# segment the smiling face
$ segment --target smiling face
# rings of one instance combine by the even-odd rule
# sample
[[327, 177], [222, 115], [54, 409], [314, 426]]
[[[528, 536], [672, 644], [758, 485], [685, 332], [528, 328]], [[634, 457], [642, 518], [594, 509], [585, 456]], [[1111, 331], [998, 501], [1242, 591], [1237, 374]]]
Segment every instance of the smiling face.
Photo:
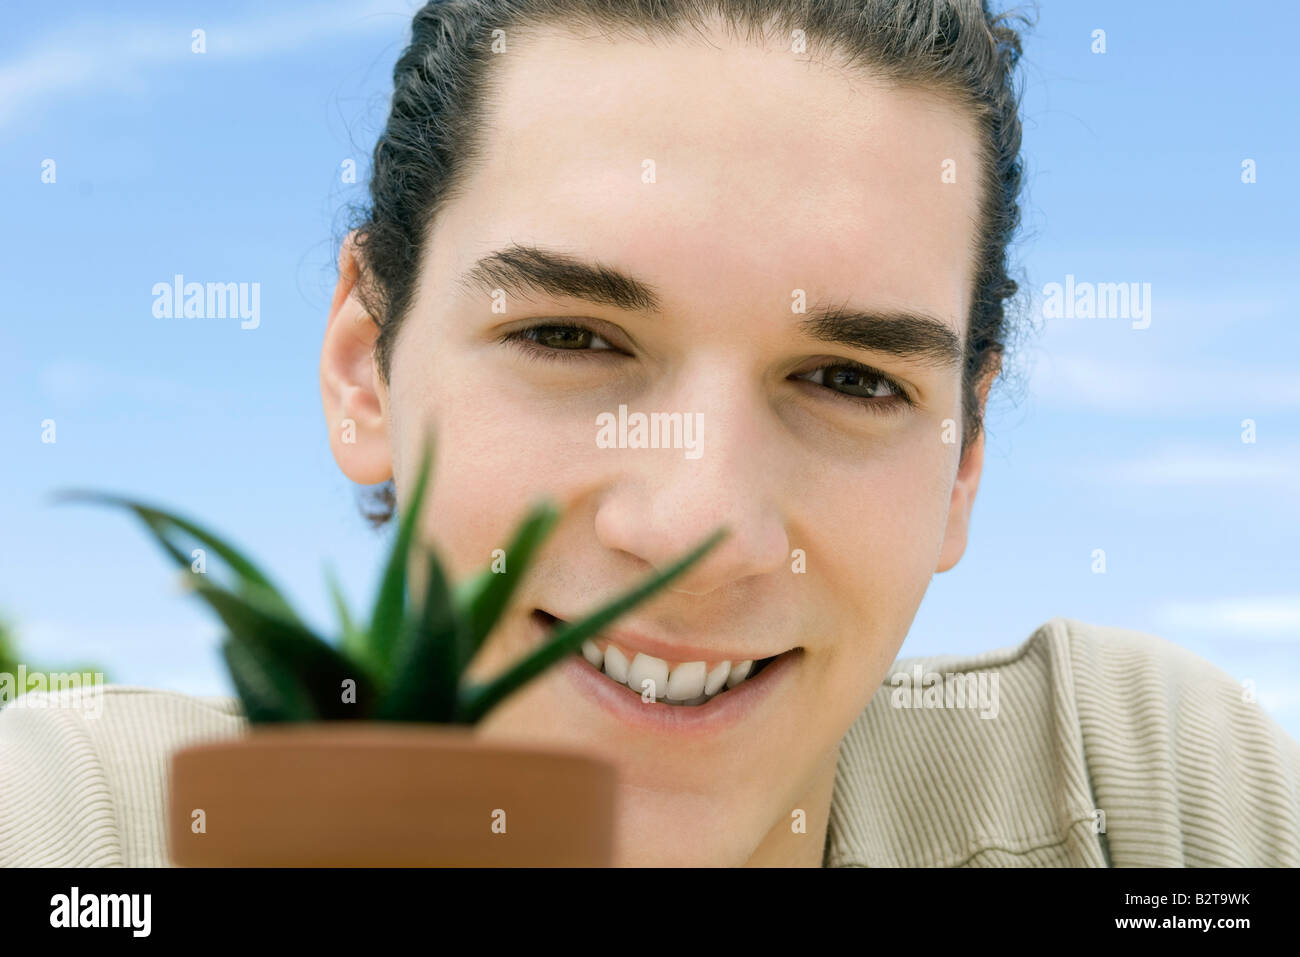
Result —
[[[549, 495], [566, 509], [521, 589], [518, 605], [472, 668], [478, 678], [496, 672], [542, 637], [549, 616], [574, 620], [685, 553], [721, 524], [731, 532], [706, 558], [589, 649], [590, 659], [640, 688], [646, 676], [678, 700], [716, 689], [706, 704], [648, 703], [576, 654], [507, 701], [480, 726], [483, 736], [578, 747], [614, 761], [620, 776], [617, 846], [621, 864], [820, 863], [839, 742], [894, 660], [932, 576], [959, 560], [983, 454], [978, 440], [961, 458], [961, 351], [971, 298], [979, 176], [974, 122], [944, 96], [721, 37], [649, 44], [576, 38], [550, 31], [513, 39], [495, 77], [482, 158], [431, 226], [415, 297], [397, 339], [386, 384], [372, 367], [374, 327], [353, 292], [357, 266], [346, 246], [321, 368], [335, 457], [353, 481], [410, 483], [426, 427], [438, 438], [425, 532], [457, 581], [486, 566], [534, 499]], [[701, 427], [692, 448], [637, 448], [598, 423], [616, 419], [672, 412]], [[726, 681], [743, 661], [779, 658], [729, 690]], [[806, 812], [807, 833], [792, 833], [792, 814]], [[356, 442], [341, 441], [343, 419], [356, 423]], [[955, 163], [956, 182], [943, 182], [944, 161]]]

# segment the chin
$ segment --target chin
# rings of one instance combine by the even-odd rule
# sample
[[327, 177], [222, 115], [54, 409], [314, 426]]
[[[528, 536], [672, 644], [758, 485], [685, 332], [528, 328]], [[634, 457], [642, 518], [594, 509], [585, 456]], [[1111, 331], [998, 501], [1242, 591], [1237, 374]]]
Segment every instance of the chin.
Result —
[[620, 867], [740, 867], [747, 863], [754, 850], [742, 837], [755, 829], [746, 825], [747, 816], [736, 813], [736, 808], [745, 804], [741, 796], [709, 796], [643, 789], [629, 786], [618, 789], [615, 827], [614, 864]]

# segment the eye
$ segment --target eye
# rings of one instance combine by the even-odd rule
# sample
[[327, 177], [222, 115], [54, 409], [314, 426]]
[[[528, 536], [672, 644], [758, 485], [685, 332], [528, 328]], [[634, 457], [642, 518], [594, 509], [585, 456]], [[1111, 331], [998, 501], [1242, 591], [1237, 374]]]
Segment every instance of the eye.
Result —
[[597, 335], [587, 327], [572, 323], [544, 323], [503, 335], [500, 341], [513, 343], [533, 354], [547, 358], [566, 359], [577, 357], [572, 353], [593, 352], [614, 352], [618, 351], [606, 340]]
[[867, 366], [856, 363], [840, 361], [794, 377], [824, 387], [844, 399], [874, 411], [887, 411], [897, 408], [900, 404], [909, 406], [914, 403], [904, 388], [889, 376]]
[[[894, 411], [901, 406], [912, 406], [914, 402], [905, 389], [890, 377], [870, 367], [855, 362], [839, 361], [794, 377], [826, 388], [838, 398], [876, 412]], [[611, 357], [623, 353], [586, 326], [570, 322], [546, 322], [503, 335], [498, 341], [511, 343], [535, 358], [565, 361], [579, 360], [583, 354], [604, 353]]]

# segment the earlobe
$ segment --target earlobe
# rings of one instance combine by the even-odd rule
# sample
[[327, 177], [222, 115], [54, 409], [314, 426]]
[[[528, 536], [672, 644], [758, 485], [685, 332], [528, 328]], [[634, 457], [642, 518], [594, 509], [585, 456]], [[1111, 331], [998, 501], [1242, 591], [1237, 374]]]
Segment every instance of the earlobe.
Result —
[[379, 328], [356, 294], [363, 266], [353, 232], [343, 242], [339, 258], [339, 276], [333, 298], [321, 353], [320, 376], [322, 402], [333, 455], [340, 468], [351, 481], [367, 485], [380, 483], [392, 477], [392, 462], [389, 438], [386, 387], [375, 365], [373, 356]]

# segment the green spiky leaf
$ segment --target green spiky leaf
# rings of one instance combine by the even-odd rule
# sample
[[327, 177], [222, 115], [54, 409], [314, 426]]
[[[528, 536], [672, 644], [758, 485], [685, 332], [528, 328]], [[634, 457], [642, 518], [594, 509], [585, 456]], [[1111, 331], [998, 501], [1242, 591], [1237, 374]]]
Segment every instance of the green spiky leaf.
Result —
[[387, 561], [371, 618], [369, 633], [368, 651], [371, 664], [386, 680], [392, 676], [394, 650], [401, 637], [407, 613], [407, 569], [431, 469], [433, 449], [431, 441], [425, 444], [418, 475], [409, 500], [399, 522], [399, 528]]
[[221, 646], [221, 652], [245, 715], [250, 723], [303, 722], [318, 720], [319, 716], [312, 703], [309, 692], [298, 676], [282, 667], [278, 661], [259, 652], [255, 644], [233, 635], [227, 637]]
[[[195, 592], [221, 619], [234, 639], [248, 651], [246, 664], [258, 663], [272, 672], [269, 683], [282, 690], [290, 686], [286, 676], [290, 676], [305, 695], [317, 719], [354, 719], [366, 716], [376, 706], [379, 695], [375, 683], [360, 663], [350, 659], [304, 626], [281, 616], [276, 609], [263, 603], [259, 597], [242, 596], [207, 582], [200, 581], [195, 584]], [[344, 701], [345, 682], [353, 681], [354, 701]]]
[[159, 544], [173, 559], [182, 570], [190, 572], [192, 560], [177, 546], [175, 539], [184, 534], [196, 539], [227, 563], [236, 576], [241, 593], [261, 595], [262, 600], [277, 607], [282, 615], [296, 621], [299, 617], [268, 576], [234, 546], [212, 532], [184, 517], [119, 496], [87, 491], [67, 491], [56, 496], [56, 500], [110, 505], [127, 509], [136, 515]]
[[411, 614], [401, 640], [395, 650], [392, 684], [381, 701], [376, 717], [389, 720], [448, 723], [453, 720], [456, 705], [459, 670], [457, 662], [468, 640], [465, 620], [455, 612], [443, 569], [432, 552], [424, 552], [427, 569], [426, 586], [421, 609]]
[[505, 569], [498, 573], [489, 569], [472, 580], [473, 588], [465, 594], [463, 612], [467, 620], [469, 636], [466, 658], [457, 661], [457, 671], [463, 670], [496, 624], [530, 565], [536, 550], [553, 529], [560, 515], [557, 507], [549, 501], [542, 501], [535, 505], [516, 531], [505, 552]]
[[327, 565], [325, 574], [327, 588], [340, 624], [341, 634], [341, 648], [346, 655], [356, 660], [365, 660], [367, 656], [366, 646], [367, 638], [366, 632], [359, 628], [350, 611], [347, 601], [332, 565]]
[[[327, 584], [342, 629], [341, 649], [315, 634], [300, 619], [268, 577], [232, 545], [188, 519], [120, 497], [96, 493], [67, 493], [62, 500], [107, 504], [130, 509], [178, 566], [186, 569], [185, 582], [222, 621], [229, 632], [221, 650], [248, 719], [254, 723], [361, 719], [474, 724], [510, 695], [694, 564], [727, 533], [721, 528], [682, 559], [583, 620], [562, 626], [537, 650], [493, 680], [476, 686], [464, 682], [465, 668], [503, 616], [543, 541], [559, 519], [557, 507], [546, 501], [535, 504], [510, 538], [506, 568], [498, 574], [487, 568], [452, 591], [436, 554], [425, 552], [425, 580], [419, 604], [412, 603], [407, 578], [432, 468], [432, 441], [428, 444], [384, 569], [369, 622], [355, 622], [333, 571], [327, 569]], [[231, 567], [235, 587], [228, 588], [201, 574], [190, 574], [187, 537], [198, 540]], [[356, 702], [344, 701], [344, 684], [355, 681]]]
[[598, 634], [616, 619], [652, 595], [695, 563], [720, 542], [728, 533], [727, 528], [720, 528], [684, 557], [582, 620], [559, 627], [545, 644], [492, 681], [462, 689], [457, 719], [461, 723], [474, 724], [506, 698], [565, 656], [577, 650], [585, 640]]

